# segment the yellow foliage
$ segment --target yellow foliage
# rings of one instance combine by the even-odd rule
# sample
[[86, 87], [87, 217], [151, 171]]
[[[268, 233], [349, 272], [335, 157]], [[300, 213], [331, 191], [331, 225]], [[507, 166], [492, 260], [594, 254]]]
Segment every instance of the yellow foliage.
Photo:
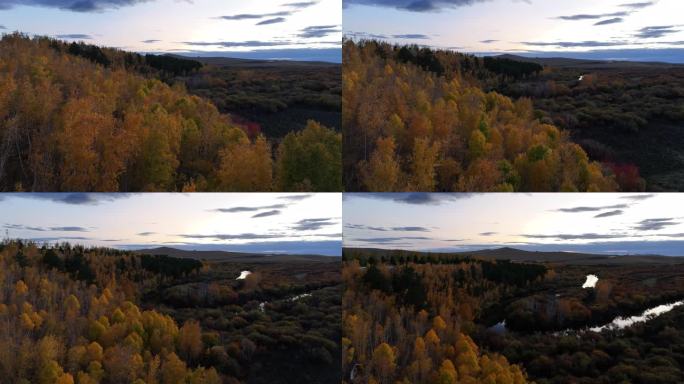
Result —
[[456, 384], [458, 375], [455, 368], [453, 364], [450, 360], [446, 359], [442, 363], [439, 369], [437, 384]]
[[25, 313], [22, 313], [20, 317], [21, 327], [28, 331], [32, 331], [34, 329], [35, 325], [33, 321], [29, 315]]
[[58, 378], [55, 384], [74, 384], [74, 380], [73, 376], [69, 373], [64, 373]]
[[15, 292], [17, 296], [21, 296], [25, 295], [28, 291], [28, 286], [25, 284], [23, 280], [18, 280], [15, 285]]

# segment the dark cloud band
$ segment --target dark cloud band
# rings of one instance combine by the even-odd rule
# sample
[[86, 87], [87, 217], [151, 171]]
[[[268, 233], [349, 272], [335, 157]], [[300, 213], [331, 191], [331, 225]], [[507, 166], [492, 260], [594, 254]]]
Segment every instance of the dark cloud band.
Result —
[[489, 1], [487, 0], [343, 0], [343, 6], [358, 5], [362, 5], [388, 7], [415, 12], [431, 12], [438, 11], [445, 8], [454, 8]]
[[77, 12], [98, 12], [110, 9], [114, 9], [146, 2], [151, 0], [3, 0], [0, 4], [0, 9], [5, 9], [12, 8], [16, 6], [38, 6], [55, 8]]
[[594, 23], [595, 26], [608, 25], [612, 24], [621, 23], [625, 20], [624, 19], [620, 17], [615, 17], [617, 18], [612, 18], [604, 20]]

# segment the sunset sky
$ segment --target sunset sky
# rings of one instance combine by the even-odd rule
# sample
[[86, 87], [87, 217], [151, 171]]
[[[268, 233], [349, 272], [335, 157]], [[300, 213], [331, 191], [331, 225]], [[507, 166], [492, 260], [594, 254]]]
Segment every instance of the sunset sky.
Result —
[[0, 208], [3, 237], [29, 239], [40, 243], [68, 241], [72, 243], [132, 249], [165, 246], [194, 250], [219, 250], [266, 253], [285, 253], [341, 255], [341, 193], [308, 194], [238, 193], [194, 193], [190, 194], [150, 193], [136, 194], [30, 193], [0, 194]]
[[234, 0], [0, 0], [0, 33], [18, 31], [29, 34], [45, 35], [67, 40], [82, 40], [89, 43], [114, 47], [138, 52], [181, 53], [192, 55], [218, 55], [222, 56], [340, 61], [342, 9], [341, 0], [313, 0], [309, 1], [275, 0], [244, 1]]
[[370, 37], [400, 43], [411, 43], [468, 52], [492, 54], [501, 53], [520, 53], [532, 56], [560, 56], [586, 58], [684, 62], [684, 32], [682, 0], [655, 0], [651, 1], [631, 0], [456, 0], [344, 0], [344, 31], [347, 36]]
[[468, 250], [508, 246], [529, 250], [547, 250], [618, 254], [649, 253], [684, 257], [684, 202], [681, 194], [538, 193], [530, 194], [499, 193], [483, 194], [444, 194], [405, 193], [401, 194], [344, 194], [344, 245], [348, 247], [365, 247], [425, 250]]

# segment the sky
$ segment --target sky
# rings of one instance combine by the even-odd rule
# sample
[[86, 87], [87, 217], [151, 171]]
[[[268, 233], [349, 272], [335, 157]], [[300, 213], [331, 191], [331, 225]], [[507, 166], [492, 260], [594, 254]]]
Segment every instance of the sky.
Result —
[[[353, 38], [375, 38], [403, 44], [410, 43], [479, 54], [492, 54], [513, 53], [529, 56], [648, 61], [684, 62], [684, 11], [682, 0], [435, 0], [344, 0], [344, 34]], [[376, 17], [380, 11], [384, 15], [380, 18]]]
[[233, 0], [0, 0], [0, 32], [7, 33], [17, 31], [32, 35], [45, 35], [70, 41], [74, 40], [139, 52], [184, 54], [194, 56], [222, 56], [252, 58], [340, 61], [342, 8], [341, 0], [263, 0], [255, 1]]
[[190, 194], [170, 193], [115, 194], [99, 193], [0, 193], [0, 223], [4, 237], [32, 240], [41, 244], [67, 241], [73, 244], [110, 247], [122, 249], [137, 249], [166, 246], [189, 250], [217, 250], [262, 253], [315, 254], [331, 256], [341, 256], [341, 193], [295, 194], [253, 193], [194, 193]]
[[684, 194], [544, 193], [523, 194], [515, 193], [465, 194], [453, 193], [382, 193], [378, 194], [345, 194], [343, 202], [344, 246], [431, 251], [463, 251], [503, 247], [507, 246], [532, 251], [570, 251], [603, 254], [657, 254], [671, 256], [684, 256]]

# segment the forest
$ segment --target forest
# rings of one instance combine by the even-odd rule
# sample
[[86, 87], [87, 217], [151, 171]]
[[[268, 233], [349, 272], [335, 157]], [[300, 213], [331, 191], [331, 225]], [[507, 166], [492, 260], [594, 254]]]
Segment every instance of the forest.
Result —
[[[17, 240], [5, 240], [0, 245], [0, 377], [10, 383], [80, 384], [101, 383], [196, 384], [281, 383], [329, 383], [340, 379], [341, 283], [339, 259], [322, 257], [303, 262], [299, 259], [250, 263], [210, 262], [102, 248], [87, 248], [66, 243], [48, 246]], [[239, 280], [241, 268], [253, 272]], [[295, 365], [308, 367], [301, 370], [286, 369]]]
[[190, 93], [197, 95], [212, 101], [221, 112], [228, 113], [241, 119], [241, 123], [251, 129], [257, 129], [270, 138], [281, 138], [290, 132], [300, 130], [311, 118], [339, 132], [341, 121], [341, 68], [339, 64], [311, 62], [254, 60], [245, 60], [226, 58], [197, 58], [193, 59], [205, 64], [200, 70], [176, 76], [173, 80], [183, 82]]
[[201, 71], [204, 66], [196, 61], [167, 56], [140, 55], [109, 48], [103, 48], [76, 43], [68, 44], [44, 37], [31, 38], [17, 33], [4, 35], [0, 43], [0, 191], [339, 191], [342, 187], [341, 158], [341, 134], [312, 120], [276, 139], [263, 135], [259, 126], [222, 112], [211, 102], [188, 92], [183, 82], [172, 79]]
[[682, 177], [684, 166], [681, 149], [684, 144], [684, 135], [681, 128], [684, 121], [684, 66], [656, 63], [600, 62], [581, 60], [511, 58], [516, 61], [536, 65], [543, 65], [543, 70], [534, 75], [523, 78], [500, 78], [489, 82], [488, 88], [514, 98], [527, 97], [533, 100], [535, 109], [542, 118], [570, 132], [573, 139], [582, 146], [591, 158], [609, 165], [622, 185], [631, 184], [631, 189], [644, 188], [650, 191], [683, 191]]
[[[564, 383], [680, 383], [684, 378], [684, 350], [681, 341], [684, 336], [684, 306], [677, 306], [660, 316], [621, 328], [609, 328], [593, 331], [588, 328], [606, 324], [618, 317], [639, 316], [644, 310], [684, 299], [684, 262], [675, 263], [668, 257], [655, 258], [646, 263], [640, 258], [623, 257], [619, 263], [525, 262], [487, 256], [482, 252], [444, 253], [425, 253], [412, 251], [345, 248], [344, 252], [343, 345], [345, 358], [343, 368], [345, 382], [352, 383], [379, 382], [442, 383], [478, 382], [491, 383], [533, 382], [543, 384]], [[594, 287], [582, 287], [588, 274], [599, 276]]]
[[478, 58], [474, 56], [414, 46], [394, 46], [383, 42], [346, 40], [343, 44], [343, 118], [345, 191], [604, 191], [631, 190], [633, 186], [623, 182], [608, 165], [592, 161], [580, 145], [571, 141], [568, 132], [555, 126], [538, 113], [530, 97], [513, 99], [495, 91], [486, 91], [488, 78], [525, 78], [533, 76], [543, 70], [542, 66], [532, 63], [522, 63], [504, 58]]
[[[510, 289], [527, 285], [530, 279], [540, 279], [547, 270], [542, 267], [516, 282], [503, 282], [499, 272], [514, 265], [500, 266], [494, 262], [482, 262], [467, 258], [455, 257], [439, 261], [413, 254], [385, 260], [362, 250], [344, 249], [343, 275], [345, 290], [343, 301], [343, 365], [344, 383], [441, 383], [445, 384], [468, 383], [528, 383], [527, 375], [520, 366], [510, 363], [503, 355], [480, 348], [472, 338], [476, 319], [483, 302], [498, 294], [497, 290]], [[486, 278], [483, 272], [491, 267]]]

